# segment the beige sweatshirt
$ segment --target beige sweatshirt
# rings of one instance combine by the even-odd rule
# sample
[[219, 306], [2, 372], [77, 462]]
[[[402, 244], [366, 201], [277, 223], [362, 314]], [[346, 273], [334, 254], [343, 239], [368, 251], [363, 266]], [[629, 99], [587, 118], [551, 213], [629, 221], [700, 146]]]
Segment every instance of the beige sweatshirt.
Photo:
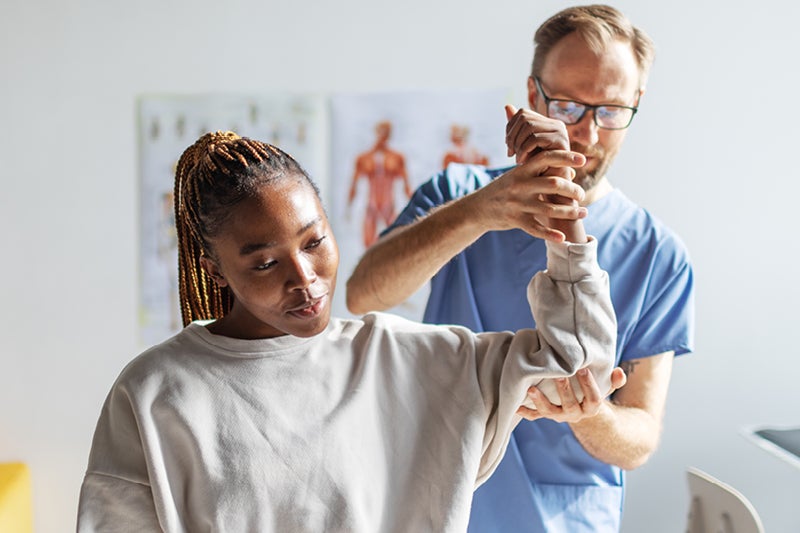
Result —
[[357, 320], [333, 319], [324, 332], [312, 338], [282, 337], [258, 340], [242, 340], [213, 335], [201, 323], [194, 323], [172, 338], [138, 356], [122, 372], [109, 393], [98, 422], [79, 503], [78, 531], [140, 532], [144, 531], [199, 532], [465, 532], [473, 490], [491, 474], [504, 452], [528, 388], [550, 378], [573, 375], [578, 369], [589, 365], [602, 387], [607, 386], [615, 352], [616, 322], [609, 296], [607, 275], [596, 266], [596, 241], [583, 245], [551, 245], [548, 251], [548, 270], [534, 276], [528, 294], [539, 330], [475, 334], [464, 328], [424, 325], [379, 312]]

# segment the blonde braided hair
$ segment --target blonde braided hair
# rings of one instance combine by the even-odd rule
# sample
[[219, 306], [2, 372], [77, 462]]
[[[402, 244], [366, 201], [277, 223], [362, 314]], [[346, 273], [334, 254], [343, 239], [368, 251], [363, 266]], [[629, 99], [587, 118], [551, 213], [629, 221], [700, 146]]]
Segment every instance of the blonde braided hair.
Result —
[[176, 168], [174, 191], [174, 205], [178, 244], [178, 267], [180, 307], [184, 326], [195, 320], [221, 318], [229, 312], [233, 304], [233, 295], [228, 287], [219, 287], [201, 265], [201, 257], [215, 258], [209, 240], [217, 235], [235, 205], [244, 199], [255, 194], [261, 186], [281, 177], [289, 175], [303, 176], [319, 196], [319, 191], [307, 174], [293, 158], [275, 146], [239, 136], [235, 132], [218, 132], [205, 134], [182, 153]]

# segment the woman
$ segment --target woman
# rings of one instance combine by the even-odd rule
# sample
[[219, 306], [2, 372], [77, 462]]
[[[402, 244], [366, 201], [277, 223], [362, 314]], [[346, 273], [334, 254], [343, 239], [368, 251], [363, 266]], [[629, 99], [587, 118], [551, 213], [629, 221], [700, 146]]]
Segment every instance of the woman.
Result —
[[130, 362], [113, 385], [98, 422], [79, 504], [78, 531], [235, 531], [322, 532], [465, 531], [473, 489], [490, 475], [503, 453], [529, 387], [589, 368], [601, 383], [609, 383], [616, 331], [606, 275], [595, 263], [596, 242], [551, 245], [549, 269], [534, 276], [529, 292], [539, 329], [477, 335], [463, 328], [423, 325], [385, 314], [371, 314], [358, 321], [330, 318], [338, 264], [337, 246], [315, 186], [300, 166], [277, 147], [221, 132], [204, 135], [183, 153], [176, 170], [175, 198], [179, 245], [179, 278], [184, 330]]

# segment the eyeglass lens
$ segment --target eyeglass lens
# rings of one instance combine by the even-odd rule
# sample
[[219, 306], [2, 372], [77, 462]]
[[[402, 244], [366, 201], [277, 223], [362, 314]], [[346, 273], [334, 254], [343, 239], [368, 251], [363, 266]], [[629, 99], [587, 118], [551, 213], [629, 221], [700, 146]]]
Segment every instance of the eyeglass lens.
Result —
[[[619, 107], [607, 105], [594, 107], [594, 119], [599, 127], [611, 129], [618, 129], [627, 127], [631, 121], [633, 116], [633, 110], [626, 107]], [[560, 120], [567, 124], [577, 124], [591, 107], [577, 102], [560, 100], [550, 100], [548, 108], [550, 117]]]

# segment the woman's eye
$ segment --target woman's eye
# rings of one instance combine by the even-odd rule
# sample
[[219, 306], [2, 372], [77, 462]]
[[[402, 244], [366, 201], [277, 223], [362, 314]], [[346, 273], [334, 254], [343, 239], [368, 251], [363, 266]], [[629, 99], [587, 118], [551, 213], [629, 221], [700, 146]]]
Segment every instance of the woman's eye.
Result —
[[310, 249], [318, 247], [326, 237], [324, 236], [310, 242], [307, 247], [307, 249]]
[[277, 261], [269, 261], [255, 267], [255, 271], [256, 270], [262, 271], [267, 270], [277, 263], [275, 262]]

